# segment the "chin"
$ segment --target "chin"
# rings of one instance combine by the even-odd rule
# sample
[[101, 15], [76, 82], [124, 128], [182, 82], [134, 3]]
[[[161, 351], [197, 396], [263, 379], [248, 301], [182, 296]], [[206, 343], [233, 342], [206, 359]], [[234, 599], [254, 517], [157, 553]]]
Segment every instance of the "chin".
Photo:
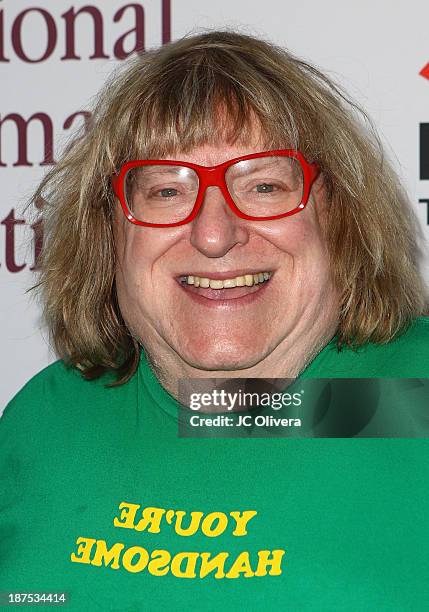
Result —
[[243, 370], [252, 367], [261, 361], [264, 357], [264, 353], [255, 351], [254, 346], [250, 352], [236, 345], [233, 347], [229, 347], [223, 350], [220, 346], [215, 347], [211, 350], [201, 351], [191, 351], [188, 355], [181, 353], [181, 358], [191, 366], [200, 370], [217, 371], [226, 371]]

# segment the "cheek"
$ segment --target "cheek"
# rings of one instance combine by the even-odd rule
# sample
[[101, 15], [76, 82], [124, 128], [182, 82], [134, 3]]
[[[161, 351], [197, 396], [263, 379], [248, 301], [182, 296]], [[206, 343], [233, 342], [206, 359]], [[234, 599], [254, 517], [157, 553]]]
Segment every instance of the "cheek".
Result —
[[130, 279], [135, 279], [135, 283], [139, 279], [143, 280], [146, 276], [150, 275], [150, 271], [154, 262], [160, 254], [160, 245], [153, 233], [151, 234], [144, 228], [138, 227], [128, 223], [125, 226], [120, 224], [116, 227], [115, 235], [117, 255], [117, 268], [122, 277]]
[[160, 230], [152, 228], [146, 228], [133, 225], [127, 222], [123, 225], [119, 220], [114, 232], [116, 242], [117, 258], [117, 285], [118, 297], [122, 306], [121, 310], [139, 309], [147, 311], [150, 305], [162, 299], [165, 282], [162, 274], [170, 258], [170, 250], [180, 237], [176, 228]]
[[310, 214], [306, 215], [306, 211], [300, 215], [280, 220], [271, 226], [266, 227], [264, 233], [266, 239], [281, 252], [293, 256], [294, 259], [311, 258], [313, 254], [316, 256], [325, 249], [322, 234], [319, 226], [314, 216]]
[[[266, 234], [267, 238], [282, 254], [282, 264], [279, 269], [279, 292], [275, 298], [283, 305], [282, 314], [284, 309], [290, 314], [291, 304], [300, 304], [300, 311], [305, 305], [320, 304], [332, 288], [328, 251], [321, 228], [313, 210], [307, 210], [293, 218], [287, 218]], [[285, 285], [288, 289], [285, 297], [284, 290]]]
[[146, 294], [145, 290], [142, 290], [147, 283], [145, 276], [145, 271], [150, 270], [150, 262], [147, 260], [150, 250], [144, 248], [145, 241], [143, 238], [143, 232], [139, 233], [135, 231], [144, 228], [138, 228], [128, 223], [124, 223], [121, 218], [115, 222], [114, 233], [117, 259], [116, 268], [116, 282], [117, 292], [120, 308], [124, 318], [128, 319], [130, 315], [136, 308], [136, 304], [140, 301], [139, 296]]

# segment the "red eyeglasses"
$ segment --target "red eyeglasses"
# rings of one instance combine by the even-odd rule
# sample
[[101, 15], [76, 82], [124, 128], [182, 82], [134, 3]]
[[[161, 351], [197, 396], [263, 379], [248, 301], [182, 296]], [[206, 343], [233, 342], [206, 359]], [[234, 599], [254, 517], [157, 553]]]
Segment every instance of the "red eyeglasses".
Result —
[[293, 215], [304, 209], [308, 201], [312, 185], [319, 174], [320, 170], [317, 164], [307, 162], [299, 150], [283, 149], [252, 154], [232, 159], [216, 166], [209, 167], [181, 161], [169, 160], [141, 160], [126, 162], [111, 180], [114, 191], [128, 220], [137, 225], [152, 227], [173, 227], [191, 222], [197, 215], [202, 205], [206, 189], [213, 186], [218, 187], [230, 208], [238, 217], [248, 220], [274, 220]]

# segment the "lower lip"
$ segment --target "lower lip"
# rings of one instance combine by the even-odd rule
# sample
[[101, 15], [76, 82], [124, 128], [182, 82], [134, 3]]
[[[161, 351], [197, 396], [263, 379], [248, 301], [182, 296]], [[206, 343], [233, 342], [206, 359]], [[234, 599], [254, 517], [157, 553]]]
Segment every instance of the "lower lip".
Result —
[[[196, 292], [194, 287], [191, 285], [184, 285], [178, 281], [178, 283], [183, 292], [194, 302], [207, 308], [226, 309], [228, 310], [241, 308], [259, 301], [265, 294], [267, 289], [272, 282], [272, 276], [269, 280], [257, 285], [250, 287], [251, 291], [240, 297], [228, 299], [210, 299]], [[229, 289], [224, 290], [229, 292]]]

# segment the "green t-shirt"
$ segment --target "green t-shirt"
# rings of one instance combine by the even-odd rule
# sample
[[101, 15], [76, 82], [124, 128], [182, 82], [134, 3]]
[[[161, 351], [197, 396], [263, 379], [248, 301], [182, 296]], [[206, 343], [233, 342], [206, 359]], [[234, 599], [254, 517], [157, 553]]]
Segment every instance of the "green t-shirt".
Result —
[[[142, 354], [138, 371], [125, 386], [105, 388], [106, 377], [89, 382], [58, 361], [34, 377], [9, 404], [0, 422], [0, 591], [68, 593], [68, 610], [167, 610], [429, 610], [429, 562], [426, 548], [429, 537], [429, 441], [425, 439], [396, 439], [184, 438], [177, 435], [177, 402], [164, 390]], [[299, 377], [386, 377], [429, 378], [429, 318], [419, 318], [406, 333], [387, 345], [367, 345], [356, 352], [346, 349], [338, 352], [332, 340]]]

